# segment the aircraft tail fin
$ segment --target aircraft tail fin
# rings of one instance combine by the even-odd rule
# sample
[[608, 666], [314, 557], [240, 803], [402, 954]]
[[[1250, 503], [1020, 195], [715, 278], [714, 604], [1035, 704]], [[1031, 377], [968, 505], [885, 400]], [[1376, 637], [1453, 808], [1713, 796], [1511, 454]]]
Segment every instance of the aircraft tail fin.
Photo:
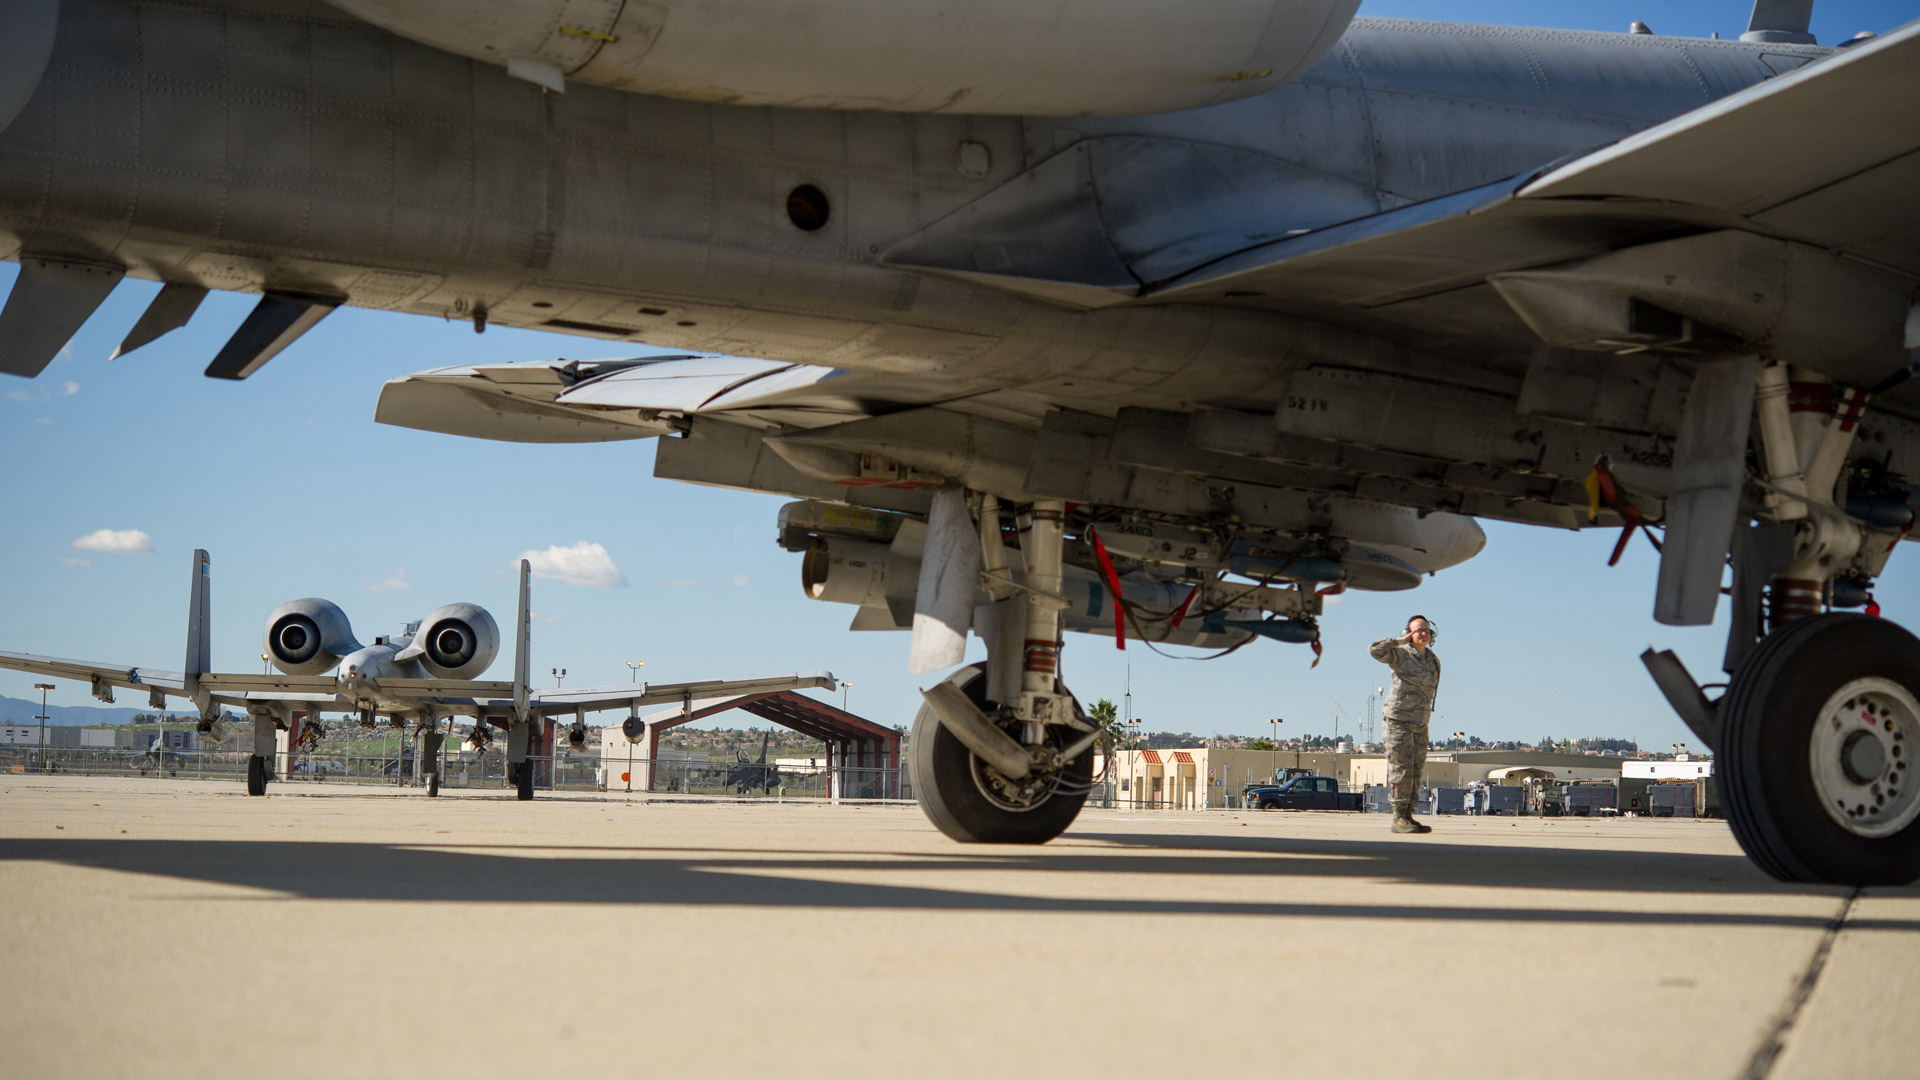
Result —
[[193, 554], [185, 656], [183, 662], [184, 688], [204, 715], [211, 705], [211, 696], [199, 688], [198, 676], [207, 672], [210, 666], [210, 555], [205, 549], [196, 549]]
[[519, 562], [519, 583], [515, 639], [514, 702], [516, 720], [526, 720], [531, 697], [530, 678], [530, 563], [524, 559]]
[[758, 764], [764, 765], [767, 761], [768, 747], [770, 736], [770, 729], [763, 734], [763, 743], [759, 758]]

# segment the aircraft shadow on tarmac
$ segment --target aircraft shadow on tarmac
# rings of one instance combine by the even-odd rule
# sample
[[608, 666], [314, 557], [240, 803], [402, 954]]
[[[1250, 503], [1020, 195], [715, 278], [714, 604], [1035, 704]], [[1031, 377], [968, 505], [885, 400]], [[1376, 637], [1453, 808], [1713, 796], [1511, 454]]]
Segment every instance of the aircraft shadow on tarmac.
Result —
[[[1765, 880], [1739, 856], [1703, 855], [1265, 838], [1103, 836], [1079, 833], [1044, 849], [969, 849], [947, 857], [866, 852], [794, 852], [595, 846], [450, 845], [451, 850], [369, 843], [22, 839], [0, 840], [0, 862], [38, 861], [269, 890], [311, 900], [672, 904], [816, 908], [1398, 919], [1585, 924], [1822, 928], [1832, 921], [1822, 916], [1723, 910], [1696, 912], [1610, 910], [1604, 895], [1627, 892], [1844, 896], [1842, 888], [1780, 886]], [[1298, 901], [1148, 899], [1105, 896], [1097, 881], [1088, 881], [1083, 895], [1060, 896], [1057, 877], [1047, 879], [1048, 896], [976, 891], [971, 880], [977, 872], [997, 875], [989, 888], [1004, 889], [1008, 870], [1055, 874], [1268, 876], [1274, 878], [1385, 879], [1415, 884], [1467, 886], [1497, 884], [1598, 894], [1589, 906], [1460, 906], [1428, 891], [1416, 902], [1389, 905]], [[950, 875], [953, 886], [816, 880], [813, 874]], [[1920, 930], [1920, 920], [1850, 919], [1849, 929]], [[1114, 842], [1133, 847], [1123, 852], [1075, 841]]]

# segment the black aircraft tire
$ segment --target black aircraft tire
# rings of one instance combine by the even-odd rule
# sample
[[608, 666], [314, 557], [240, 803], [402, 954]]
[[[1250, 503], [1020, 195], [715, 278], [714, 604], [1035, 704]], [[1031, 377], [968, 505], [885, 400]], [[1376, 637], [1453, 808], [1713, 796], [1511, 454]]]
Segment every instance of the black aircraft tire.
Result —
[[517, 797], [518, 801], [531, 801], [534, 797], [534, 770], [531, 761], [520, 764], [517, 768], [515, 780]]
[[266, 787], [266, 761], [261, 755], [251, 755], [248, 760], [246, 783], [248, 796], [264, 796]]
[[[1062, 780], [1081, 789], [1075, 794], [1054, 793], [1028, 810], [1013, 810], [989, 800], [974, 778], [972, 752], [940, 724], [930, 708], [923, 706], [917, 714], [908, 755], [914, 794], [923, 811], [942, 833], [962, 843], [1042, 844], [1056, 837], [1070, 827], [1085, 801], [1092, 774], [1092, 752], [1085, 753], [1067, 766]], [[985, 708], [985, 665], [978, 663], [955, 674], [971, 702]], [[1070, 729], [1057, 728], [1063, 737], [1078, 738]]]
[[[1735, 676], [1720, 710], [1722, 724], [1717, 771], [1727, 819], [1740, 846], [1759, 867], [1777, 880], [1847, 885], [1904, 884], [1920, 879], [1920, 816], [1884, 836], [1867, 836], [1840, 824], [1826, 808], [1816, 780], [1815, 722], [1823, 719], [1838, 731], [1841, 712], [1828, 709], [1837, 693], [1862, 678], [1902, 689], [1910, 698], [1920, 698], [1920, 640], [1897, 624], [1858, 614], [1826, 614], [1797, 621], [1767, 637]], [[1920, 733], [1909, 716], [1884, 726], [1886, 796], [1907, 795], [1894, 803], [1912, 805], [1920, 791], [1920, 765], [1908, 773], [1904, 762], [1920, 749]]]

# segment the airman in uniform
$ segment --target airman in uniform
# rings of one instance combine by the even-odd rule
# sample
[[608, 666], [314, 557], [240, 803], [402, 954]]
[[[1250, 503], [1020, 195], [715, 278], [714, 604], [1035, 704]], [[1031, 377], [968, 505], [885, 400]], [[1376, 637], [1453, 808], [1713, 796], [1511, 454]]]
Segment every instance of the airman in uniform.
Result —
[[1440, 660], [1431, 647], [1436, 633], [1424, 615], [1410, 618], [1403, 636], [1375, 641], [1368, 649], [1373, 658], [1389, 665], [1392, 671], [1391, 689], [1383, 708], [1385, 753], [1388, 764], [1389, 798], [1393, 811], [1392, 832], [1426, 834], [1432, 829], [1412, 818], [1413, 803], [1420, 786], [1429, 739], [1428, 726], [1441, 673]]

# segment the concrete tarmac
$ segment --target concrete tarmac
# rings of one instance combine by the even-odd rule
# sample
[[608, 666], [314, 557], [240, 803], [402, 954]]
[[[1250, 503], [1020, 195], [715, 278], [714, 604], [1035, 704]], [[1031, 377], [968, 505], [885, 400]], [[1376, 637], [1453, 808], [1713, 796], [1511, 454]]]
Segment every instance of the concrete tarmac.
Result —
[[1319, 1073], [1349, 1076], [1611, 1075], [1786, 1080], [1920, 1076], [1920, 890], [1782, 887], [1751, 867], [1721, 822], [1443, 817], [1429, 838], [1393, 837], [1382, 814], [1086, 811], [1069, 834], [1042, 848], [957, 846], [909, 806], [658, 802], [616, 794], [515, 801], [505, 795], [277, 783], [259, 800], [231, 783], [0, 775], [1, 1077], [750, 1076], [945, 1078], [1008, 1075], [1207, 1077]]

